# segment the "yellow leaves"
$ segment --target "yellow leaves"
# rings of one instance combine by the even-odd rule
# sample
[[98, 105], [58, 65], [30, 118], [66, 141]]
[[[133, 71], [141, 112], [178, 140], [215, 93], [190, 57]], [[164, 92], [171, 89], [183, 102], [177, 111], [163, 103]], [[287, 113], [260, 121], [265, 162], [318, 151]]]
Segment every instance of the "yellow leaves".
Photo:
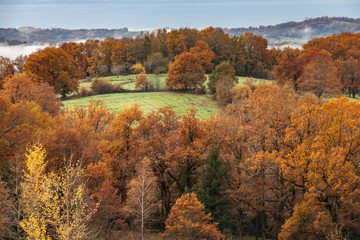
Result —
[[55, 229], [60, 239], [68, 240], [73, 239], [79, 239], [85, 237], [88, 233], [86, 229], [86, 222], [92, 214], [88, 209], [85, 199], [85, 185], [81, 178], [81, 169], [79, 165], [74, 167], [70, 166], [66, 167], [61, 175], [57, 175], [53, 173], [45, 174], [45, 163], [46, 153], [41, 146], [34, 146], [28, 149], [27, 160], [26, 159], [27, 170], [24, 174], [22, 186], [22, 199], [24, 206], [23, 210], [24, 214], [23, 219], [20, 224], [26, 233], [28, 239], [50, 239], [48, 228], [50, 226]]
[[140, 73], [138, 74], [142, 73], [145, 74], [146, 71], [144, 66], [141, 66], [143, 65], [139, 63], [134, 65], [130, 68], [130, 69], [134, 71], [136, 73]]

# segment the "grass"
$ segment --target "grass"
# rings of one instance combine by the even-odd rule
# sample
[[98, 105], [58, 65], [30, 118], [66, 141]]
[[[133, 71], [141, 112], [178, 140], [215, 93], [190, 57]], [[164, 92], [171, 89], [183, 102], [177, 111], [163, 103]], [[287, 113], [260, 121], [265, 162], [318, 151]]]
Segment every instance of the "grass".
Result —
[[65, 106], [71, 106], [75, 104], [80, 105], [88, 105], [90, 99], [98, 99], [104, 102], [105, 106], [112, 111], [117, 112], [121, 111], [125, 108], [134, 104], [137, 103], [141, 106], [142, 111], [146, 114], [165, 106], [170, 106], [180, 115], [186, 113], [186, 110], [191, 106], [195, 106], [198, 112], [197, 116], [202, 119], [208, 118], [212, 113], [216, 113], [218, 110], [216, 102], [211, 95], [198, 95], [186, 93], [168, 92], [142, 92], [138, 93], [120, 93], [99, 95], [67, 100], [63, 101]]
[[[122, 76], [117, 76], [101, 77], [104, 79], [109, 79], [111, 84], [113, 85], [118, 84], [122, 84], [124, 89], [129, 90], [135, 90], [135, 82], [137, 75], [135, 74], [130, 74], [132, 75]], [[154, 74], [148, 74], [148, 76], [149, 80], [153, 83], [157, 81], [155, 80], [158, 79], [160, 85], [160, 89], [164, 90], [165, 88], [166, 90], [165, 80], [167, 76], [167, 74], [160, 74], [157, 76]], [[80, 88], [84, 87], [88, 90], [90, 90], [91, 82], [81, 82], [80, 84]]]
[[[135, 82], [137, 75], [135, 74], [130, 74], [132, 75], [122, 76], [116, 76], [102, 77], [105, 79], [109, 79], [111, 84], [115, 85], [116, 84], [122, 84], [124, 89], [129, 90], [135, 90]], [[160, 85], [160, 89], [164, 90], [167, 89], [165, 83], [165, 79], [166, 81], [167, 74], [160, 74], [157, 76], [154, 74], [148, 74], [149, 81], [150, 80], [153, 84], [158, 79]], [[90, 89], [91, 82], [81, 82], [80, 84], [80, 88], [84, 86], [87, 90], [91, 90]], [[238, 84], [242, 84], [245, 81], [246, 77], [242, 77], [238, 76], [238, 80], [239, 80]], [[264, 79], [253, 78], [253, 79], [257, 84], [261, 82], [268, 81]], [[207, 79], [205, 83], [206, 86], [209, 78], [209, 74], [206, 74]]]
[[[132, 105], [138, 103], [145, 114], [155, 111], [162, 107], [169, 106], [173, 108], [179, 115], [186, 113], [186, 109], [190, 108], [190, 106], [195, 106], [198, 112], [197, 116], [202, 119], [208, 118], [212, 113], [216, 113], [218, 110], [217, 104], [211, 95], [198, 95], [186, 93], [172, 92], [130, 92], [126, 93], [120, 93], [108, 94], [65, 100], [63, 102], [65, 106], [80, 105], [88, 105], [90, 99], [98, 99], [104, 102], [105, 106], [111, 110], [111, 111], [118, 112], [122, 111], [123, 109]], [[131, 75], [123, 76], [117, 76], [103, 77], [109, 79], [112, 84], [122, 84], [124, 89], [129, 90], [135, 90], [135, 80], [137, 76], [135, 73]], [[149, 79], [153, 82], [157, 80], [162, 90], [166, 89], [165, 80], [168, 74], [160, 74], [157, 76], [154, 74], [148, 74]], [[81, 82], [81, 87], [84, 87], [90, 90], [91, 82]], [[253, 80], [258, 84], [262, 82], [266, 82], [268, 80], [254, 78]], [[242, 84], [246, 79], [246, 77], [238, 77], [238, 84]], [[206, 75], [208, 80], [209, 75]]]

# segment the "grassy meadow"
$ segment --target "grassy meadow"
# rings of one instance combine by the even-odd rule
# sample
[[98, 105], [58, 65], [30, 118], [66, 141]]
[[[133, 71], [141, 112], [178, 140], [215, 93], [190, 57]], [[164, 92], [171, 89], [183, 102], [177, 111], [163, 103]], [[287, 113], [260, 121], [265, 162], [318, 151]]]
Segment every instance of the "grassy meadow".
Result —
[[[217, 113], [218, 109], [216, 101], [213, 96], [208, 94], [202, 95], [197, 95], [188, 93], [174, 92], [170, 91], [166, 92], [162, 91], [163, 92], [131, 92], [96, 95], [85, 97], [71, 99], [62, 101], [65, 106], [80, 105], [87, 105], [91, 99], [98, 99], [104, 102], [105, 106], [112, 111], [117, 112], [121, 111], [125, 108], [134, 104], [138, 103], [145, 114], [155, 111], [162, 107], [169, 106], [173, 108], [179, 115], [186, 113], [186, 109], [187, 109], [193, 106], [197, 109], [197, 116], [201, 119], [206, 119], [213, 113]], [[109, 79], [112, 84], [122, 84], [125, 90], [135, 90], [135, 80], [137, 75], [133, 74], [132, 75], [122, 76], [116, 76], [104, 77], [105, 79]], [[149, 79], [154, 83], [159, 85], [161, 90], [166, 90], [165, 80], [168, 74], [160, 74], [157, 76], [154, 74], [148, 74]], [[91, 82], [81, 82], [80, 87], [84, 87], [90, 91]], [[244, 77], [238, 77], [240, 85], [247, 79]], [[263, 79], [253, 79], [258, 83], [268, 81]]]
[[65, 106], [70, 106], [75, 104], [80, 105], [87, 105], [91, 99], [98, 99], [104, 102], [105, 106], [112, 111], [117, 112], [121, 111], [125, 108], [134, 104], [137, 103], [141, 106], [142, 111], [146, 114], [165, 106], [170, 106], [179, 114], [183, 114], [191, 106], [195, 106], [198, 112], [197, 116], [202, 119], [208, 118], [212, 113], [216, 113], [218, 109], [216, 101], [212, 97], [211, 95], [198, 95], [186, 93], [168, 92], [133, 92], [128, 93], [119, 93], [99, 95], [73, 99], [63, 101]]

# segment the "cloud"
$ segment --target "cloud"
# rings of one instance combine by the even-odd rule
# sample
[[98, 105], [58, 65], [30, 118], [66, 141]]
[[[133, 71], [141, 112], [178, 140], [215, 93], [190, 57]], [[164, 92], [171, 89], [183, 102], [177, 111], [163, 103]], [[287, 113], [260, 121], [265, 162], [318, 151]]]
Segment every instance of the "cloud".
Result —
[[4, 45], [0, 45], [0, 56], [7, 57], [11, 59], [12, 60], [21, 55], [28, 55], [38, 50], [47, 47], [45, 46], [49, 46], [45, 44], [43, 45], [35, 44], [37, 45], [20, 45], [12, 46]]

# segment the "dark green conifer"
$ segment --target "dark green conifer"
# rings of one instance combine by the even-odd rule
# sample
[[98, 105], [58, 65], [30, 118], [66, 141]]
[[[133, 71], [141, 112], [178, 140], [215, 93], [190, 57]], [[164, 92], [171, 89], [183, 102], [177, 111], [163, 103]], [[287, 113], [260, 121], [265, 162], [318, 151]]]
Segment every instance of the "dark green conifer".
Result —
[[229, 169], [225, 166], [223, 161], [219, 155], [219, 149], [216, 147], [212, 147], [203, 170], [202, 177], [201, 187], [199, 195], [199, 200], [205, 205], [205, 209], [207, 213], [211, 213], [213, 220], [219, 223], [219, 228], [222, 232], [226, 231], [233, 230], [236, 224], [234, 215], [232, 212], [233, 206], [228, 193], [227, 194], [228, 186], [228, 175]]

